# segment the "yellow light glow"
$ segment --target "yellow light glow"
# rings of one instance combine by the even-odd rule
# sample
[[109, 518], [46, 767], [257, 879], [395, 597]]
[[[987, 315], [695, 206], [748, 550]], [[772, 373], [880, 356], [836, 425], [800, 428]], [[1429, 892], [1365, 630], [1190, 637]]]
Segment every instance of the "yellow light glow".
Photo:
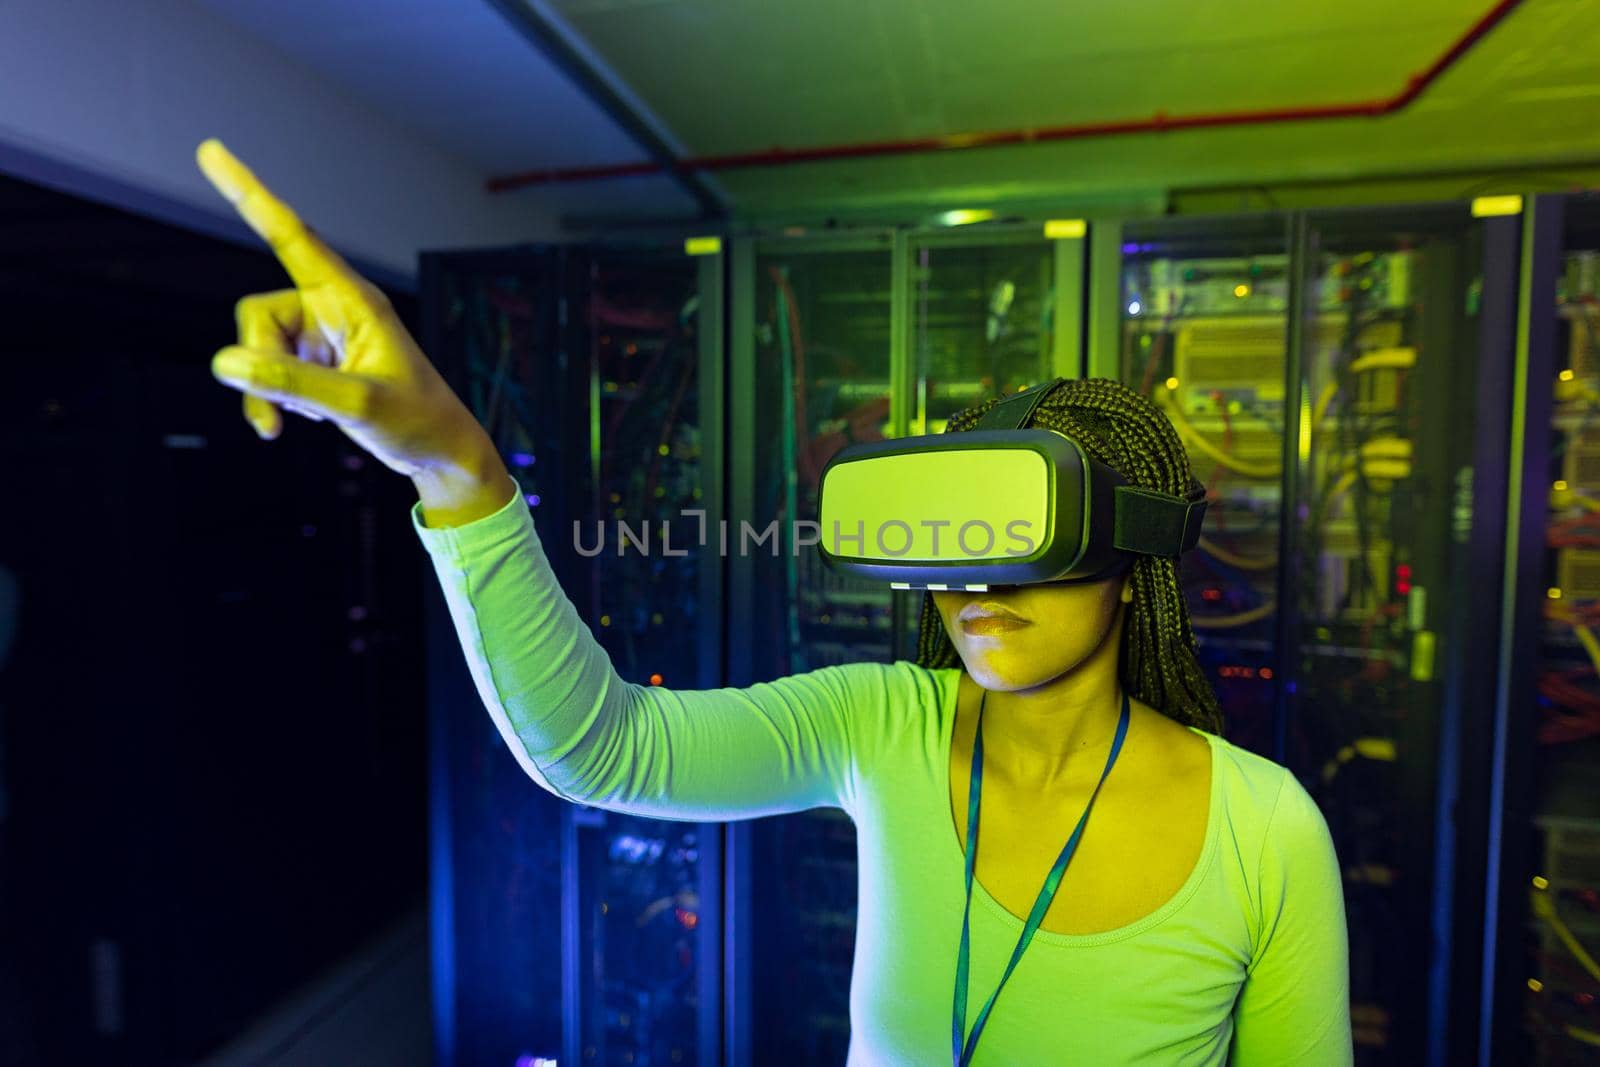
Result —
[[669, 445], [663, 443], [658, 446], [658, 454], [662, 456], [668, 456], [670, 453], [670, 449]]
[[1472, 202], [1471, 212], [1474, 217], [1486, 217], [1512, 215], [1521, 213], [1523, 209], [1523, 199], [1519, 194], [1476, 197]]
[[606, 627], [610, 625], [611, 619], [609, 615], [602, 615], [600, 618], [600, 626]]
[[1532, 883], [1535, 888], [1542, 890], [1547, 889], [1549, 885], [1548, 880], [1542, 876], [1534, 876]]
[[1239, 298], [1243, 298], [1249, 295], [1250, 291], [1250, 287], [1246, 284], [1241, 283], [1235, 286], [1233, 291], [1235, 296]]
[[1576, 375], [1572, 369], [1564, 369], [1559, 372], [1558, 378], [1562, 381], [1573, 381]]
[[1552, 587], [1547, 590], [1547, 597], [1550, 599], [1561, 599], [1562, 595], [1560, 588]]
[[1073, 239], [1082, 238], [1086, 235], [1087, 227], [1086, 220], [1080, 219], [1053, 219], [1045, 222], [1044, 229], [1044, 236], [1048, 239]]
[[1169, 377], [1165, 383], [1167, 389], [1174, 391], [1179, 387], [1179, 379], [1175, 377]]
[[704, 236], [690, 238], [685, 241], [685, 252], [691, 256], [720, 254], [721, 250], [721, 241], [719, 236]]
[[1311, 400], [1308, 392], [1302, 396], [1300, 407], [1299, 424], [1297, 447], [1297, 461], [1303, 465], [1309, 463], [1311, 454], [1312, 421]]
[[939, 216], [940, 224], [948, 226], [964, 225], [991, 220], [995, 217], [995, 211], [987, 209], [958, 209], [946, 212]]
[[1564, 480], [1558, 480], [1553, 484], [1553, 489], [1558, 492], [1564, 492], [1569, 488], [1568, 483]]
[[1536, 978], [1529, 978], [1527, 981], [1528, 988], [1535, 993], [1541, 992], [1543, 988], [1542, 982]]

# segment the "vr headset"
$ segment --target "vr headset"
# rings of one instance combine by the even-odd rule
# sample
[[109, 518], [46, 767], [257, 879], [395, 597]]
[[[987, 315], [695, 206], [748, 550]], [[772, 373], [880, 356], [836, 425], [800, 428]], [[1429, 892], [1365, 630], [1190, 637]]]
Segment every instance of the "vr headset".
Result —
[[823, 470], [820, 487], [818, 547], [826, 564], [838, 573], [890, 583], [892, 588], [985, 591], [989, 586], [1052, 582], [1081, 583], [1101, 581], [1127, 572], [1137, 555], [1177, 556], [1197, 545], [1207, 504], [1130, 486], [1120, 474], [1091, 457], [1076, 441], [1053, 430], [1020, 428], [1059, 378], [1011, 396], [989, 410], [973, 431], [850, 445], [839, 451]]

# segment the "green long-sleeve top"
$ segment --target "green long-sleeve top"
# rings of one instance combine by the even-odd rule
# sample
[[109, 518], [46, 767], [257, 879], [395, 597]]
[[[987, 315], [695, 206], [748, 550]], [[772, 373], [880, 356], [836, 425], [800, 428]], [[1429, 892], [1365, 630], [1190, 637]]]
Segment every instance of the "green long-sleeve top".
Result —
[[[611, 811], [680, 821], [727, 821], [832, 806], [846, 811], [858, 830], [859, 894], [850, 1006], [849, 1066], [950, 1063], [951, 1007], [965, 893], [964, 856], [951, 815], [948, 769], [960, 669], [930, 670], [905, 661], [831, 666], [742, 688], [689, 691], [625, 682], [559, 586], [520, 494], [494, 514], [457, 527], [429, 529], [416, 505], [411, 520], [434, 565], [478, 692], [512, 753], [535, 783], [561, 797]], [[1210, 809], [1201, 857], [1180, 890], [1152, 914], [1114, 930], [1080, 936], [1039, 929], [992, 1009], [973, 1066], [1081, 1064], [1348, 1064], [1352, 1061], [1346, 931], [1340, 872], [1326, 823], [1308, 793], [1285, 768], [1205, 733], [1212, 755]], [[970, 924], [970, 980], [965, 1034], [1000, 979], [1024, 925], [974, 881]]]

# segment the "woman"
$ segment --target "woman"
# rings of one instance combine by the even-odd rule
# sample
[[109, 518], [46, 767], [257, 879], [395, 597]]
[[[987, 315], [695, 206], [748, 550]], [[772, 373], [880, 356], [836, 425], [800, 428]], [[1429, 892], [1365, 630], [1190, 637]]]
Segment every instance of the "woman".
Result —
[[[860, 848], [860, 892], [851, 1002], [850, 1064], [1350, 1063], [1345, 925], [1339, 871], [1325, 823], [1304, 789], [1283, 768], [1221, 740], [1219, 708], [1194, 658], [1194, 642], [1172, 559], [1140, 556], [1128, 573], [1104, 581], [931, 594], [924, 602], [918, 661], [829, 667], [745, 688], [687, 692], [625, 683], [557, 585], [518, 490], [483, 432], [376, 294], [214, 140], [199, 149], [201, 169], [278, 253], [298, 288], [241, 302], [239, 343], [218, 353], [213, 373], [244, 392], [246, 414], [265, 438], [279, 432], [279, 405], [335, 424], [418, 488], [412, 523], [433, 561], [481, 698], [529, 777], [558, 796], [611, 810], [685, 821], [731, 820], [836, 805], [855, 820]], [[1136, 485], [1194, 499], [1198, 490], [1172, 426], [1149, 403], [1113, 381], [1060, 382], [1034, 413], [1032, 424], [1065, 432]], [[970, 429], [987, 405], [959, 414], [950, 429]]]

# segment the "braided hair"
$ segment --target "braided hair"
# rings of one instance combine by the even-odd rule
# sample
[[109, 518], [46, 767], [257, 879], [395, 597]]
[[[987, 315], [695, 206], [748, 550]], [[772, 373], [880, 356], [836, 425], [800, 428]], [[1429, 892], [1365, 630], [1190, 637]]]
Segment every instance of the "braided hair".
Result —
[[[1121, 474], [1129, 484], [1195, 501], [1204, 497], [1205, 487], [1193, 476], [1186, 450], [1167, 416], [1148, 399], [1112, 378], [1062, 379], [1040, 400], [1027, 425], [1058, 431], [1078, 442], [1088, 454]], [[1178, 722], [1217, 734], [1221, 732], [1222, 716], [1219, 702], [1199, 663], [1197, 645], [1177, 573], [1177, 558], [1137, 555], [1132, 568], [1132, 611], [1126, 614], [1118, 668], [1123, 686], [1131, 695]], [[946, 632], [931, 592], [923, 593], [916, 663], [932, 670], [959, 666], [960, 659]], [[999, 397], [952, 415], [945, 432], [971, 431]]]

